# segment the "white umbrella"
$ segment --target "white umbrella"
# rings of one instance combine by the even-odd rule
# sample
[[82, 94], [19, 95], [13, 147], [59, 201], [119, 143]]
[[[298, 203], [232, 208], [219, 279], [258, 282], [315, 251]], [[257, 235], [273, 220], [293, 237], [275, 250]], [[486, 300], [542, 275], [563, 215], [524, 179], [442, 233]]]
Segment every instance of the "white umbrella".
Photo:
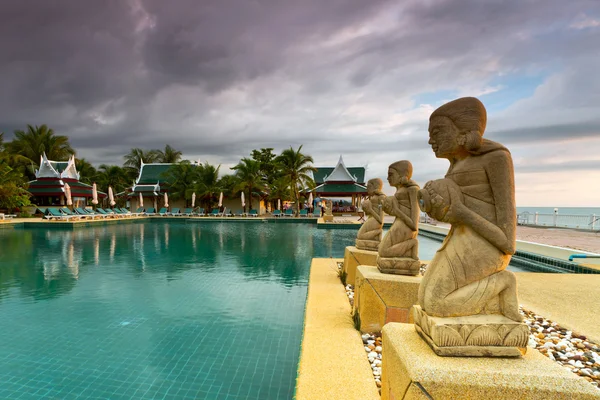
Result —
[[191, 207], [194, 208], [195, 204], [196, 197], [196, 193], [195, 192], [192, 194], [191, 203]]
[[243, 190], [241, 193], [241, 203], [242, 207], [245, 207], [245, 196]]
[[97, 188], [96, 183], [93, 183], [92, 190], [92, 204], [97, 205], [98, 203], [98, 199]]
[[278, 199], [277, 208], [279, 210], [281, 210], [281, 201], [282, 200]]
[[313, 206], [312, 202], [313, 204], [313, 196], [312, 191], [309, 195], [308, 199], [308, 203], [309, 207], [312, 207]]
[[219, 198], [219, 202], [218, 206], [221, 207], [222, 207], [223, 197], [223, 192], [221, 192]]
[[114, 199], [114, 197], [112, 187], [110, 187], [109, 185], [108, 190], [109, 203], [111, 207], [117, 204], [116, 203]]
[[68, 206], [72, 206], [73, 204], [71, 194], [70, 187], [67, 182], [66, 184], [65, 182], [64, 188], [66, 200], [66, 205]]
[[143, 207], [143, 196], [141, 192], [139, 194], [139, 207]]
[[165, 191], [164, 196], [164, 207], [167, 208], [169, 207], [168, 200], [168, 195]]

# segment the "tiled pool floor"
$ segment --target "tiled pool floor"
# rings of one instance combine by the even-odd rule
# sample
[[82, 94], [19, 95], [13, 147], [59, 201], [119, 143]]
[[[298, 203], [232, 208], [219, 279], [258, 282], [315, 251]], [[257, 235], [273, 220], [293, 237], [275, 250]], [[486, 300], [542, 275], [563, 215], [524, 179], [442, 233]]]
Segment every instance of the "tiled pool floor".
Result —
[[[299, 355], [309, 267], [312, 257], [342, 257], [345, 246], [353, 244], [356, 231], [326, 231], [307, 224], [182, 223], [146, 222], [69, 230], [24, 229], [0, 231], [0, 313], [3, 322], [0, 331], [0, 399], [289, 399], [293, 397]], [[421, 242], [421, 252], [434, 251], [440, 245], [431, 240], [430, 249]]]

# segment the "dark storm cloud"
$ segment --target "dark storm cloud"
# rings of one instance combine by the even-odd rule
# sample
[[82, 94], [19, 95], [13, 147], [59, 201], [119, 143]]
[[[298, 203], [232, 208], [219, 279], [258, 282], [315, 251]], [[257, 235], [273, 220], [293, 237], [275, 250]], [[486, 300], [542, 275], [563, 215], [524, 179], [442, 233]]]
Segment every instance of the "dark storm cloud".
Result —
[[[599, 18], [600, 8], [598, 1], [426, 1], [359, 0], [333, 1], [225, 0], [217, 2], [145, 0], [4, 2], [0, 3], [0, 131], [11, 132], [28, 124], [48, 124], [58, 132], [69, 135], [78, 153], [95, 163], [119, 163], [130, 147], [161, 148], [167, 143], [183, 150], [186, 158], [214, 159], [224, 163], [235, 162], [254, 148], [273, 147], [277, 150], [302, 144], [319, 164], [334, 162], [340, 153], [353, 157], [349, 164], [373, 164], [373, 175], [384, 175], [386, 163], [417, 154], [432, 158], [427, 141], [427, 109], [416, 110], [412, 100], [418, 93], [456, 90], [468, 93], [483, 89], [500, 75], [530, 71], [559, 75], [544, 92], [497, 115], [487, 134], [491, 139], [512, 144], [559, 140], [561, 136], [585, 137], [598, 134], [600, 122], [593, 110], [600, 106], [598, 82], [589, 83], [600, 63], [599, 29], [570, 26], [579, 18]], [[425, 177], [444, 170], [436, 160], [436, 171], [428, 172], [425, 160], [420, 167]]]

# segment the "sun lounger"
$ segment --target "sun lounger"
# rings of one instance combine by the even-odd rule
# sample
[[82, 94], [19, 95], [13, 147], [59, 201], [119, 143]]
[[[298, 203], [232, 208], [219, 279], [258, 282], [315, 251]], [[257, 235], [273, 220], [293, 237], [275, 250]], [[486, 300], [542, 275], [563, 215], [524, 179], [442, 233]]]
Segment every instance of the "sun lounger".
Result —
[[132, 215], [137, 216], [143, 215], [145, 212], [143, 211], [145, 211], [143, 207], [139, 207], [135, 212], [136, 213], [132, 213]]
[[156, 215], [155, 208], [151, 208], [153, 207], [146, 209], [145, 215], [149, 216], [153, 216]]
[[43, 217], [50, 220], [54, 219], [55, 220], [64, 220], [68, 221], [72, 218], [74, 217], [67, 215], [66, 215], [59, 210], [57, 209], [52, 208], [48, 208], [47, 211], [48, 214]]
[[226, 211], [227, 211], [226, 207], [224, 207], [222, 212], [219, 212], [217, 215], [217, 216], [224, 217], [226, 216]]
[[301, 211], [300, 209], [299, 216], [302, 217], [308, 217], [308, 209], [302, 209]]
[[243, 217], [248, 215], [242, 210], [236, 210], [235, 215], [236, 216]]
[[198, 210], [192, 215], [205, 216], [206, 216], [205, 209], [203, 208], [198, 208]]
[[182, 216], [192, 216], [193, 214], [193, 209], [191, 208], [186, 208], [179, 214]]
[[218, 207], [217, 209], [213, 209], [211, 213], [208, 215], [213, 216], [218, 216], [220, 213]]
[[170, 212], [166, 215], [175, 216], [181, 216], [182, 214], [180, 212], [180, 208], [172, 208], [171, 212]]
[[75, 208], [74, 210], [76, 214], [81, 216], [81, 217], [94, 219], [95, 216], [94, 215], [87, 212], [81, 208]]
[[76, 213], [73, 213], [69, 208], [65, 207], [64, 207], [59, 210], [59, 211], [63, 213], [64, 215], [69, 216], [73, 218], [79, 219], [88, 217], [87, 215], [83, 216], [80, 215]]
[[9, 220], [15, 217], [17, 216], [14, 214], [8, 214], [0, 213], [0, 220]]
[[281, 217], [281, 215], [282, 215], [280, 210], [276, 209], [278, 210], [274, 210], [272, 213], [272, 216], [275, 217]]
[[125, 218], [129, 216], [130, 214], [127, 213], [120, 210], [120, 208], [116, 208], [112, 209], [104, 209], [107, 211], [111, 212], [116, 216], [121, 218]]
[[158, 214], [162, 216], [167, 216], [168, 214], [168, 209], [166, 207], [162, 207], [159, 211]]
[[116, 218], [116, 214], [115, 214], [109, 210], [106, 210], [102, 208], [98, 207], [96, 210], [96, 212], [111, 218]]
[[284, 214], [283, 215], [287, 217], [293, 217], [293, 209], [289, 208], [290, 209], [286, 209]]
[[252, 211], [251, 209], [247, 215], [251, 217], [258, 217], [258, 213], [257, 210], [252, 209]]

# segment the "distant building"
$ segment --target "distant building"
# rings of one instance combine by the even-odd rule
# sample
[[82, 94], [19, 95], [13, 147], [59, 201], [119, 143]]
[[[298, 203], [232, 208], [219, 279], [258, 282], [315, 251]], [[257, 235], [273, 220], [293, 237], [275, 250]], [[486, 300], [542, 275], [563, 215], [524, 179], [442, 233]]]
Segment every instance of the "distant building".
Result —
[[[40, 168], [35, 171], [36, 180], [29, 182], [29, 186], [28, 190], [32, 196], [31, 202], [39, 206], [62, 206], [66, 205], [65, 191], [65, 183], [70, 186], [72, 200], [74, 205], [86, 206], [92, 198], [92, 186], [86, 184], [79, 181], [81, 175], [76, 171], [75, 161], [75, 157], [71, 156], [68, 161], [54, 161], [48, 160], [45, 154], [41, 155]], [[106, 198], [106, 194], [98, 191], [98, 199]]]
[[358, 207], [362, 198], [366, 197], [367, 193], [365, 182], [365, 167], [346, 167], [341, 155], [338, 162], [335, 167], [316, 167], [317, 171], [313, 173], [313, 175], [316, 186], [313, 192], [320, 198], [350, 198], [351, 208]]

